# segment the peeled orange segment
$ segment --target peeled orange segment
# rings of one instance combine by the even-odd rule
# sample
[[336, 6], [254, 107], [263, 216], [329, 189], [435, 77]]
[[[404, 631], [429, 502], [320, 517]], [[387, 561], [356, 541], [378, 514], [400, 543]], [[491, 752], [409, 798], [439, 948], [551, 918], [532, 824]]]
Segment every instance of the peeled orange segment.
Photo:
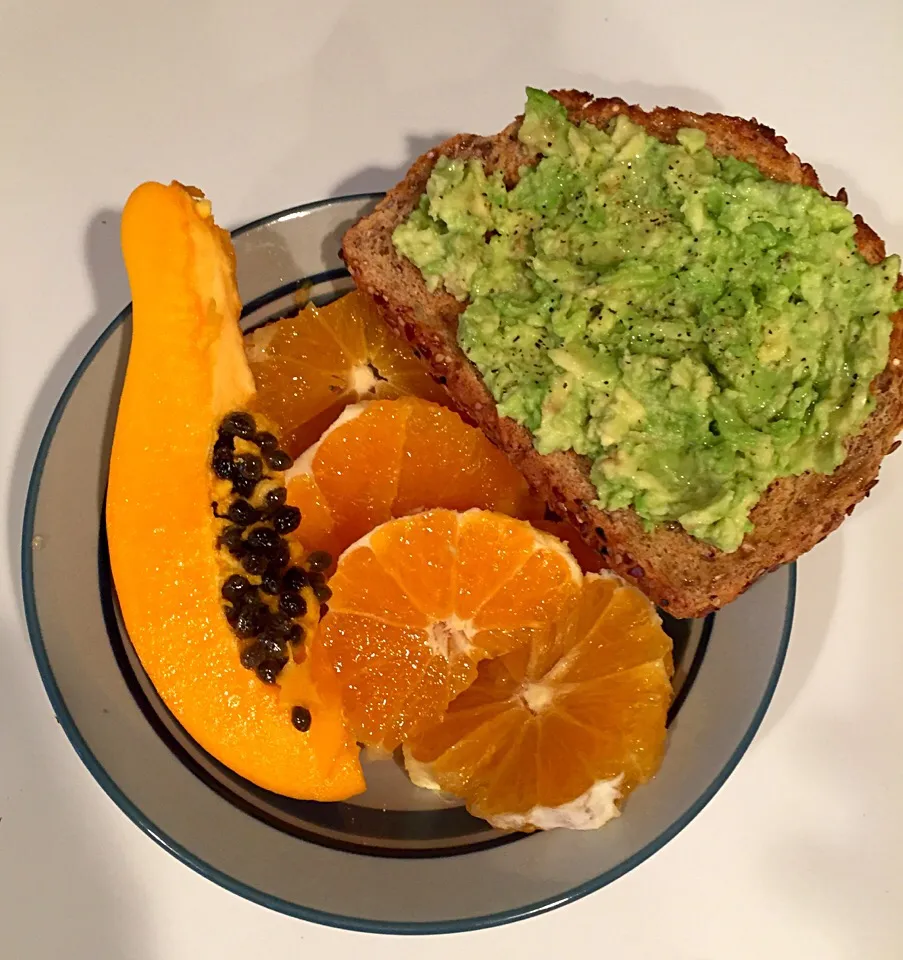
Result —
[[508, 653], [529, 634], [563, 618], [577, 596], [581, 573], [566, 547], [558, 541], [508, 516], [475, 510], [461, 513], [440, 509], [386, 522], [345, 552], [330, 583], [333, 594], [318, 637], [342, 684], [345, 719], [357, 741], [389, 751], [415, 732], [438, 721], [450, 701], [472, 683], [479, 660]]
[[525, 481], [510, 461], [475, 428], [468, 425], [453, 411], [422, 399], [408, 397], [350, 406], [320, 440], [303, 455], [287, 473], [288, 502], [301, 510], [302, 521], [295, 535], [308, 550], [325, 549], [335, 556], [376, 526], [391, 519], [434, 507], [461, 510], [477, 507], [521, 517], [532, 517], [538, 509]]
[[667, 711], [671, 701], [671, 644], [653, 607], [644, 596], [612, 574], [587, 575], [578, 597], [571, 602], [567, 616], [520, 632], [521, 644], [503, 656], [480, 663], [476, 681], [455, 699], [437, 725], [421, 726], [405, 744], [406, 763], [414, 781], [464, 798], [470, 811], [502, 829], [532, 829], [564, 826], [581, 829], [595, 828], [617, 814], [619, 804], [634, 787], [649, 780], [659, 768], [664, 751]]
[[278, 426], [284, 448], [294, 457], [313, 443], [346, 406], [364, 399], [391, 398], [411, 394], [442, 404], [450, 403], [447, 392], [430, 377], [408, 344], [391, 333], [379, 317], [372, 302], [360, 291], [353, 291], [322, 309], [310, 304], [296, 316], [276, 321], [246, 336], [246, 353], [258, 389], [253, 406]]

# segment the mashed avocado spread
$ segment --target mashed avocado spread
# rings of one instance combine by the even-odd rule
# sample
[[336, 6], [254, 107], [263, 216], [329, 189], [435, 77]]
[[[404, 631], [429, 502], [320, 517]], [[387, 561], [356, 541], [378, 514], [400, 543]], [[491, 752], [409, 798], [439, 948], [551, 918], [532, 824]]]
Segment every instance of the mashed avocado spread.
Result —
[[693, 536], [732, 552], [751, 528], [749, 513], [773, 479], [809, 471], [830, 473], [843, 461], [845, 440], [860, 429], [872, 407], [869, 382], [887, 363], [892, 312], [903, 305], [894, 288], [901, 262], [895, 255], [872, 267], [855, 250], [853, 217], [846, 207], [807, 187], [769, 181], [751, 164], [712, 155], [698, 129], [681, 129], [675, 145], [662, 143], [620, 115], [605, 130], [569, 123], [564, 108], [548, 94], [530, 89], [519, 139], [543, 157], [508, 191], [499, 173], [487, 176], [478, 161], [439, 158], [417, 210], [394, 232], [395, 247], [421, 270], [431, 290], [441, 286], [468, 304], [459, 321], [459, 344], [479, 370], [502, 413], [529, 428], [540, 453], [569, 450], [590, 457], [599, 506], [607, 511], [632, 506], [648, 525], [676, 521]]

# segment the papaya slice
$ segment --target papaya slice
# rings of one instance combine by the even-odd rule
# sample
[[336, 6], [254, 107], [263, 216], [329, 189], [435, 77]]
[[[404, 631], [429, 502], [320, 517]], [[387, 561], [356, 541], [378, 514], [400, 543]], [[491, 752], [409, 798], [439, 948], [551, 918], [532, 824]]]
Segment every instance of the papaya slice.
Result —
[[357, 748], [345, 727], [336, 676], [314, 641], [320, 611], [313, 590], [317, 576], [281, 535], [298, 525], [297, 508], [286, 506], [282, 472], [291, 459], [278, 449], [278, 438], [247, 411], [256, 390], [240, 334], [234, 253], [228, 234], [215, 225], [209, 202], [195, 188], [146, 182], [131, 194], [122, 217], [122, 247], [133, 298], [132, 340], [114, 436], [107, 495], [106, 518], [111, 564], [119, 603], [130, 639], [157, 692], [186, 731], [216, 759], [260, 787], [294, 798], [341, 800], [365, 789]]

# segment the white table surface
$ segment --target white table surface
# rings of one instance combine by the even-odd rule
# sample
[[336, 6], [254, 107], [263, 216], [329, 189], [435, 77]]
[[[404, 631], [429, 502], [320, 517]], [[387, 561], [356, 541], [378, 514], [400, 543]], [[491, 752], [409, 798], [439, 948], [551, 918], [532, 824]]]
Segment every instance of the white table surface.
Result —
[[524, 85], [575, 87], [640, 102], [754, 115], [788, 137], [791, 148], [815, 165], [829, 190], [846, 185], [851, 201], [896, 251], [903, 251], [903, 5], [897, 0], [672, 3], [528, 0], [510, 6], [485, 0], [382, 2], [371, 0], [44, 1], [1, 0], [0, 25], [0, 476], [9, 498], [0, 574], [0, 958], [170, 960], [264, 956], [433, 958], [596, 954], [674, 960], [903, 958], [903, 704], [903, 663], [898, 546], [903, 540], [903, 454], [887, 463], [879, 487], [846, 526], [801, 563], [798, 611], [784, 674], [763, 727], [740, 767], [701, 815], [662, 851], [618, 882], [574, 905], [514, 926], [442, 938], [380, 938], [326, 929], [277, 915], [217, 888], [168, 856], [120, 813], [83, 768], [52, 715], [27, 644], [20, 602], [18, 546], [25, 488], [42, 429], [65, 382], [96, 335], [129, 299], [118, 251], [118, 214], [130, 189], [143, 179], [179, 179], [205, 188], [221, 222], [231, 226], [298, 202], [391, 185], [415, 154], [453, 131], [495, 131], [521, 108]]

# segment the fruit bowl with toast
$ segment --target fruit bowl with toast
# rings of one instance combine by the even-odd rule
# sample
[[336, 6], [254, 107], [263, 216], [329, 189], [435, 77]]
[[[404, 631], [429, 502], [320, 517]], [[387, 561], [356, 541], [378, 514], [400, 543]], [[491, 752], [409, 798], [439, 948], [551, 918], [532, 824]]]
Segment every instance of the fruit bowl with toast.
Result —
[[750, 745], [776, 685], [793, 622], [794, 560], [834, 530], [869, 491], [903, 424], [903, 299], [899, 259], [773, 132], [758, 122], [529, 88], [524, 113], [495, 136], [458, 135], [428, 151], [387, 194], [340, 198], [286, 210], [227, 234], [201, 190], [174, 182], [141, 184], [124, 205], [121, 243], [133, 299], [84, 360], [54, 411], [31, 480], [23, 540], [24, 595], [35, 654], [55, 710], [80, 756], [117, 804], [158, 842], [207, 877], [261, 904], [318, 922], [378, 932], [448, 932], [528, 917], [604, 886], [659, 849], [708, 803]]

